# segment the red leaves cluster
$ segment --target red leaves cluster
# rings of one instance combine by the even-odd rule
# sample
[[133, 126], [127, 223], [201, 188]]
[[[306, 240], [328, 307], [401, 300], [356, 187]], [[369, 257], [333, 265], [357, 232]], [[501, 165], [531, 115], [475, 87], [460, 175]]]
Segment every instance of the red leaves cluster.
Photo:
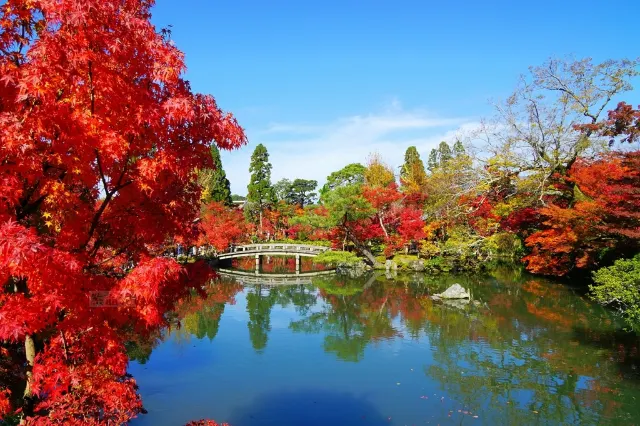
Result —
[[[195, 177], [195, 168], [211, 167], [210, 143], [229, 149], [245, 144], [244, 132], [232, 116], [220, 110], [211, 96], [194, 94], [181, 75], [184, 69], [183, 55], [164, 34], [158, 34], [151, 23], [149, 9], [153, 2], [138, 0], [109, 1], [87, 0], [8, 0], [0, 6], [0, 226], [0, 347], [18, 347], [28, 336], [38, 342], [30, 384], [36, 404], [8, 407], [6, 384], [0, 384], [0, 412], [9, 413], [22, 407], [26, 423], [37, 423], [44, 415], [50, 424], [123, 424], [142, 409], [133, 380], [126, 376], [125, 329], [151, 333], [166, 322], [163, 315], [190, 286], [198, 286], [210, 276], [202, 264], [184, 268], [172, 260], [154, 257], [154, 252], [170, 238], [191, 239], [195, 234], [194, 220], [198, 217], [200, 194]], [[109, 307], [91, 306], [96, 292], [108, 296]], [[22, 362], [21, 378], [26, 379], [26, 362]]]
[[586, 268], [595, 264], [602, 251], [607, 248], [615, 248], [623, 251], [637, 247], [640, 239], [640, 151], [623, 153], [612, 153], [594, 161], [581, 160], [575, 163], [570, 172], [569, 179], [575, 183], [585, 199], [579, 199], [572, 207], [562, 207], [553, 205], [540, 209], [539, 213], [544, 217], [543, 228], [528, 237], [525, 242], [533, 250], [524, 259], [532, 272], [562, 276], [574, 268]]
[[200, 244], [210, 244], [218, 251], [224, 251], [232, 244], [239, 244], [245, 242], [248, 238], [248, 228], [241, 210], [235, 209], [231, 209], [220, 203], [214, 201], [205, 206], [202, 216], [201, 226], [202, 232], [200, 240]]
[[620, 102], [614, 110], [609, 111], [608, 115], [608, 119], [603, 122], [594, 124], [579, 126], [579, 129], [585, 132], [591, 132], [595, 131], [605, 136], [622, 136], [622, 142], [632, 143], [636, 141], [640, 138], [640, 106], [636, 109], [624, 102]]
[[385, 244], [385, 255], [389, 255], [409, 242], [422, 239], [426, 236], [423, 231], [425, 224], [422, 218], [422, 211], [412, 203], [406, 204], [402, 194], [394, 182], [384, 187], [378, 186], [364, 186], [363, 191], [363, 196], [376, 210], [375, 215], [368, 220], [353, 225], [354, 233], [359, 236], [361, 241], [366, 241], [376, 239], [382, 240]]

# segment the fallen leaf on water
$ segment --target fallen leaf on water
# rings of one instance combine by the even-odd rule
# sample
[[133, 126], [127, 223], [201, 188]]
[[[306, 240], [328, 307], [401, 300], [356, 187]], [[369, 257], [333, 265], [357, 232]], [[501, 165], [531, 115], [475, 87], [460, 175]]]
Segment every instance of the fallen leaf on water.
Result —
[[534, 410], [533, 409], [533, 413], [538, 414], [538, 411]]
[[473, 418], [478, 418], [479, 416], [478, 415], [474, 415]]

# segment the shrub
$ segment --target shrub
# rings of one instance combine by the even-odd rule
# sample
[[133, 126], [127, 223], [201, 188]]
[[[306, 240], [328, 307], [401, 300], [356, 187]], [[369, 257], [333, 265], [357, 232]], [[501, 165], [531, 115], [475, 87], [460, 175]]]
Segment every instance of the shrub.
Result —
[[631, 259], [621, 259], [616, 261], [612, 266], [599, 269], [593, 273], [594, 284], [590, 285], [591, 297], [600, 304], [611, 306], [619, 310], [631, 327], [637, 329], [640, 324], [640, 253]]
[[354, 265], [361, 261], [360, 260], [359, 257], [355, 254], [351, 252], [339, 251], [325, 251], [314, 258], [314, 262], [326, 265], [334, 266], [341, 265]]

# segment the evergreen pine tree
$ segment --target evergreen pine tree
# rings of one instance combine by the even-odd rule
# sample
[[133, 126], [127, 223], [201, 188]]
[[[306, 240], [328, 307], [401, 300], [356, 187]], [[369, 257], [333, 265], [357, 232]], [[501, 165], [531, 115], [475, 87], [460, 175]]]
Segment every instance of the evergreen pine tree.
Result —
[[269, 161], [269, 155], [265, 146], [260, 143], [255, 149], [251, 157], [251, 161], [249, 171], [251, 174], [250, 182], [248, 186], [248, 192], [247, 199], [249, 205], [246, 211], [249, 218], [255, 220], [255, 213], [258, 212], [258, 222], [260, 232], [262, 232], [262, 218], [264, 209], [269, 205], [275, 203], [275, 197], [273, 188], [271, 184], [271, 172], [272, 166]]
[[438, 167], [438, 152], [435, 148], [431, 150], [428, 161], [428, 169], [431, 173], [432, 172]]
[[438, 166], [442, 167], [443, 166], [450, 160], [454, 157], [453, 156], [450, 146], [444, 141], [443, 141], [439, 144], [438, 151]]
[[453, 147], [453, 152], [455, 157], [459, 157], [465, 155], [466, 155], [465, 149], [461, 141], [457, 140], [456, 141]]

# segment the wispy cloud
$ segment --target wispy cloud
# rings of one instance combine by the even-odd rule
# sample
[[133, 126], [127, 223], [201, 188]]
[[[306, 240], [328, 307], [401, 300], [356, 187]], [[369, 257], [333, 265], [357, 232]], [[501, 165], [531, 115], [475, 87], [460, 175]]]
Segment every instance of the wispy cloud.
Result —
[[429, 151], [443, 140], [452, 141], [460, 131], [474, 127], [478, 124], [469, 119], [441, 117], [423, 110], [404, 110], [398, 102], [394, 101], [383, 112], [340, 118], [328, 123], [273, 123], [262, 129], [247, 129], [251, 144], [237, 152], [223, 154], [223, 161], [234, 192], [244, 194], [249, 180], [248, 170], [251, 153], [258, 143], [263, 143], [267, 147], [273, 167], [272, 178], [274, 182], [284, 177], [292, 179], [297, 178], [316, 179], [321, 185], [328, 174], [350, 163], [357, 162], [364, 163], [370, 153], [377, 152], [390, 165], [396, 169], [402, 164], [406, 148], [414, 145], [426, 161]]

